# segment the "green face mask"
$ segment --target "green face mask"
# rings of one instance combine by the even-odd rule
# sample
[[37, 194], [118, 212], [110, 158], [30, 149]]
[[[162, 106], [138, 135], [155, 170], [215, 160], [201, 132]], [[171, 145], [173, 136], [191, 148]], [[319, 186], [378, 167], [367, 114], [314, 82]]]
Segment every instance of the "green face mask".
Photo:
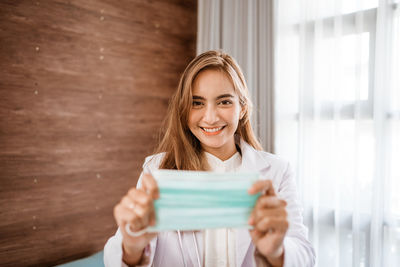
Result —
[[259, 174], [256, 172], [240, 172], [224, 173], [197, 171], [158, 170], [151, 173], [159, 186], [160, 198], [154, 201], [156, 216], [156, 225], [137, 232], [132, 232], [127, 224], [126, 231], [136, 236], [146, 232], [157, 232], [171, 230], [197, 230], [209, 228], [242, 227], [250, 228], [247, 221], [259, 195], [249, 195], [247, 191], [255, 181], [259, 180]]

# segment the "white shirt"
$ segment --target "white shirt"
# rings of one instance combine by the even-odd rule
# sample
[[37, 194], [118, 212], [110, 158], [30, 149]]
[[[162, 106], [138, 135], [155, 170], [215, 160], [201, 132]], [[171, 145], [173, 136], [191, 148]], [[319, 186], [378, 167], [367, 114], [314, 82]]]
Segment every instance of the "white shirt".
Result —
[[[219, 229], [207, 229], [203, 231], [204, 245], [204, 266], [211, 267], [223, 267], [236, 266], [236, 255], [235, 251], [236, 245], [236, 230], [232, 228], [221, 228]], [[223, 161], [209, 153], [205, 152], [206, 157], [211, 171], [220, 172], [233, 172], [238, 170], [241, 165], [241, 155], [237, 152], [227, 160]]]
[[[302, 221], [302, 209], [297, 194], [296, 186], [294, 178], [294, 174], [287, 161], [269, 153], [262, 151], [257, 151], [242, 139], [240, 140], [241, 160], [240, 171], [256, 171], [260, 173], [260, 179], [270, 179], [279, 197], [287, 201], [287, 208], [289, 223], [289, 227], [284, 240], [284, 267], [310, 267], [314, 266], [315, 260], [315, 253], [310, 243], [307, 239], [307, 230]], [[176, 232], [166, 231], [168, 232], [160, 232], [150, 243], [147, 250], [145, 261], [142, 266], [150, 267], [151, 266], [184, 266], [182, 254], [187, 259], [188, 267], [198, 267], [197, 257], [197, 253], [204, 256], [203, 235], [202, 231], [184, 233], [182, 237], [185, 248], [182, 253], [179, 244], [178, 236]], [[248, 229], [237, 228], [235, 237], [236, 247], [236, 265], [243, 267], [265, 266], [262, 262], [258, 262], [258, 258], [255, 255], [255, 247], [251, 240]], [[104, 248], [104, 263], [106, 267], [115, 267], [126, 266], [122, 261], [122, 241], [123, 237], [119, 229], [115, 235], [110, 238]], [[143, 168], [143, 172], [147, 173], [159, 168], [165, 153], [160, 153], [146, 158]], [[203, 257], [200, 257], [201, 263], [200, 265], [204, 266], [204, 262]], [[140, 188], [142, 175], [137, 183]], [[196, 235], [197, 241], [193, 238], [193, 234]]]

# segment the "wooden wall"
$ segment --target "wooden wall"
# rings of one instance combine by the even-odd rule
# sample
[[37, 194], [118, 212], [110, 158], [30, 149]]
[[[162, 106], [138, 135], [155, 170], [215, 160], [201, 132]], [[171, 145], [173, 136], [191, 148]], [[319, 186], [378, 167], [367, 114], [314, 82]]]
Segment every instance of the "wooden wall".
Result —
[[2, 0], [0, 7], [0, 266], [51, 266], [89, 255], [102, 249], [106, 241], [117, 229], [112, 215], [114, 206], [131, 186], [135, 185], [145, 156], [153, 151], [158, 131], [165, 114], [169, 98], [177, 85], [180, 74], [195, 54], [197, 4], [195, 0], [120, 0], [72, 0], [36, 1]]

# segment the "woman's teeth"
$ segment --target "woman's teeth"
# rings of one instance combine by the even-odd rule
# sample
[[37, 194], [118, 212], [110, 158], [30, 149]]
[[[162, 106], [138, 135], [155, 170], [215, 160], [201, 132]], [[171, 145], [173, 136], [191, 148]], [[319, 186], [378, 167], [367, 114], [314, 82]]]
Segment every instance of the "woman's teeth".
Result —
[[224, 127], [220, 127], [218, 128], [202, 128], [204, 131], [209, 132], [216, 132], [222, 129]]

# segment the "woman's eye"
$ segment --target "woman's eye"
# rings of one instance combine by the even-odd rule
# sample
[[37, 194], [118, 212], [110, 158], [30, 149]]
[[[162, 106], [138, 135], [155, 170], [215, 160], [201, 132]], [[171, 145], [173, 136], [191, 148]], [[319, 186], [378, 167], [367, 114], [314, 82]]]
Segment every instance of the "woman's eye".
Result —
[[202, 105], [202, 102], [198, 101], [193, 101], [192, 103], [192, 107], [193, 105], [194, 107]]
[[229, 105], [233, 103], [229, 100], [224, 100], [219, 103], [223, 105]]

